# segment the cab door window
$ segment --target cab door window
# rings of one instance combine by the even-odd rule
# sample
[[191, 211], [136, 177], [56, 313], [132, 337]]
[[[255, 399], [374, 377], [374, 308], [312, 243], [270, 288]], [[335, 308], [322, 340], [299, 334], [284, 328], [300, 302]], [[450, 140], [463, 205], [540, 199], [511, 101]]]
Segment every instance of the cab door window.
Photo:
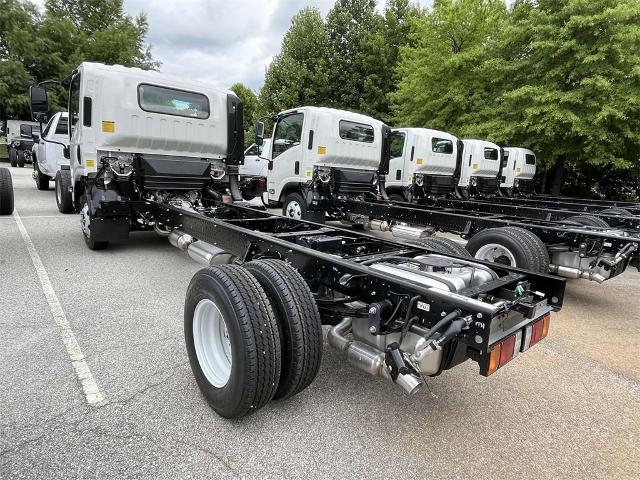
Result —
[[80, 117], [80, 75], [78, 74], [72, 79], [70, 87], [69, 100], [68, 111], [69, 109], [69, 115], [70, 129], [69, 127], [70, 136], [73, 136]]
[[272, 150], [272, 158], [274, 159], [287, 150], [301, 143], [304, 114], [302, 113], [295, 113], [281, 118], [278, 122], [275, 129]]

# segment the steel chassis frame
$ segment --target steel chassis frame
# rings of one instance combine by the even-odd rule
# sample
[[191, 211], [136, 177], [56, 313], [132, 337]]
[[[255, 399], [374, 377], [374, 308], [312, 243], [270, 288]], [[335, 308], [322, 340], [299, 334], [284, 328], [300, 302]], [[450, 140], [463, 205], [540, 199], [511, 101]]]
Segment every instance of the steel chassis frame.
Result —
[[[404, 326], [410, 316], [419, 318], [409, 330], [424, 334], [426, 328], [434, 325], [445, 313], [457, 308], [474, 320], [453, 342], [449, 342], [441, 370], [451, 368], [467, 358], [478, 361], [481, 375], [487, 375], [489, 347], [547, 312], [560, 309], [564, 295], [565, 281], [553, 276], [538, 274], [478, 261], [472, 262], [486, 265], [498, 274], [499, 278], [478, 287], [468, 288], [457, 293], [421, 286], [399, 278], [393, 278], [362, 263], [366, 261], [394, 257], [410, 257], [430, 252], [425, 248], [387, 240], [337, 227], [329, 227], [304, 221], [299, 221], [244, 206], [220, 204], [199, 213], [152, 201], [134, 201], [130, 207], [143, 218], [165, 230], [178, 230], [234, 254], [241, 263], [261, 258], [275, 258], [286, 260], [301, 273], [315, 296], [323, 318], [323, 323], [334, 324], [338, 322], [333, 311], [346, 303], [358, 300], [367, 304], [388, 301], [396, 308], [397, 317], [389, 318], [377, 333], [382, 334]], [[526, 298], [514, 294], [519, 284], [527, 286]], [[503, 305], [495, 305], [481, 301], [492, 298], [506, 300]], [[546, 299], [538, 302], [531, 292], [542, 292]], [[345, 297], [334, 298], [322, 292], [337, 292]], [[105, 211], [111, 210], [109, 205], [103, 205]], [[418, 300], [425, 303], [418, 309]], [[366, 309], [358, 314], [369, 315]]]
[[369, 202], [347, 199], [337, 199], [333, 198], [320, 200], [315, 207], [331, 211], [339, 211], [341, 216], [345, 217], [347, 213], [390, 222], [404, 222], [415, 225], [434, 228], [438, 230], [457, 234], [465, 238], [469, 238], [479, 231], [489, 228], [509, 227], [521, 227], [537, 235], [548, 248], [567, 246], [577, 249], [582, 257], [594, 252], [599, 255], [606, 253], [616, 254], [620, 253], [625, 255], [624, 260], [615, 265], [611, 265], [610, 279], [624, 272], [636, 255], [640, 267], [640, 232], [614, 231], [600, 228], [581, 226], [569, 226], [556, 221], [531, 219], [514, 216], [476, 212], [460, 209], [410, 204], [394, 204], [383, 201]]

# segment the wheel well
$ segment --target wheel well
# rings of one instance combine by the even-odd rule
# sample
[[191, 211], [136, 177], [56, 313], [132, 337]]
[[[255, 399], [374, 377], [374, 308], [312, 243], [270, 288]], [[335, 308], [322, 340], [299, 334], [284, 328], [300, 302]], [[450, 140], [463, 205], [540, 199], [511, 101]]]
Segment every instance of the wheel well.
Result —
[[304, 198], [305, 196], [302, 184], [298, 183], [287, 183], [282, 190], [278, 202], [281, 204], [288, 195], [295, 192], [300, 193]]

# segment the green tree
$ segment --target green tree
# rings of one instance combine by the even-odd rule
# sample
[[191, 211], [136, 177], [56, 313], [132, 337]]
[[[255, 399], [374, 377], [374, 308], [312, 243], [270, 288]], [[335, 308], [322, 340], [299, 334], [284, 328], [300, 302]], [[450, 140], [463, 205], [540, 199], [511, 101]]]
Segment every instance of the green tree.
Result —
[[496, 41], [506, 21], [507, 13], [503, 0], [436, 0], [433, 9], [426, 15], [411, 18], [413, 32], [410, 36], [412, 44], [401, 49], [401, 59], [396, 72], [400, 79], [396, 91], [390, 93], [396, 122], [403, 126], [428, 126], [462, 134], [466, 134], [480, 105], [491, 104], [491, 86], [493, 81], [483, 69], [483, 63], [488, 60], [489, 45]]
[[376, 0], [337, 0], [334, 6], [327, 15], [326, 26], [328, 41], [328, 55], [329, 73], [328, 80], [329, 104], [338, 108], [350, 109], [366, 112], [371, 112], [370, 98], [372, 89], [376, 87], [376, 74], [378, 70], [378, 63], [382, 61], [378, 52], [383, 40], [383, 36], [375, 37], [383, 28], [382, 18], [375, 12]]
[[[81, 61], [93, 61], [145, 68], [156, 68], [159, 64], [153, 61], [149, 47], [144, 41], [148, 28], [146, 17], [142, 14], [134, 18], [124, 13], [121, 0], [46, 0], [43, 14], [29, 1], [0, 0], [0, 102], [4, 116], [11, 118], [28, 118], [27, 88], [31, 84], [50, 79], [61, 79], [72, 71]], [[61, 88], [49, 87], [50, 97], [53, 112], [66, 109], [66, 94]]]
[[243, 84], [239, 82], [231, 86], [230, 89], [242, 100], [244, 115], [244, 129], [245, 147], [247, 147], [253, 143], [254, 137], [254, 126], [258, 117], [258, 98], [255, 92]]
[[546, 169], [554, 164], [552, 191], [559, 194], [565, 169], [587, 164], [626, 169], [637, 163], [640, 141], [640, 6], [640, 2], [632, 0], [521, 0], [515, 4], [494, 58], [486, 64], [487, 74], [497, 77], [499, 89], [494, 104], [481, 113], [474, 128], [479, 132], [491, 132], [499, 140], [528, 146], [536, 150]]
[[368, 114], [385, 121], [391, 121], [391, 106], [389, 100], [389, 94], [395, 91], [398, 83], [401, 79], [397, 68], [400, 58], [400, 49], [409, 46], [412, 42], [410, 34], [413, 22], [425, 14], [424, 10], [411, 3], [410, 0], [387, 0], [383, 13], [381, 27], [376, 29], [363, 43], [364, 62], [367, 66], [366, 72], [351, 72], [355, 75], [362, 74], [364, 79], [364, 85], [360, 102], [359, 109]]
[[291, 26], [283, 39], [280, 53], [276, 55], [267, 69], [264, 84], [261, 90], [259, 100], [259, 111], [264, 114], [304, 105], [322, 105], [327, 103], [327, 84], [328, 80], [327, 65], [327, 38], [324, 23], [319, 11], [314, 8], [304, 8], [293, 17]]

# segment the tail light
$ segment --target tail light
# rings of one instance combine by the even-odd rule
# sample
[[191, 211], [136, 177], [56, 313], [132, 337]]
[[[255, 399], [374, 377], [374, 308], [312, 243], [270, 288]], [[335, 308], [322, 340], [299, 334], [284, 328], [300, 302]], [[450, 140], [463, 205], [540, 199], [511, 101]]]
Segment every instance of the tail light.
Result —
[[487, 377], [503, 366], [520, 353], [525, 351], [547, 336], [550, 322], [550, 314], [547, 314], [516, 333], [504, 339], [493, 347], [490, 353]]

